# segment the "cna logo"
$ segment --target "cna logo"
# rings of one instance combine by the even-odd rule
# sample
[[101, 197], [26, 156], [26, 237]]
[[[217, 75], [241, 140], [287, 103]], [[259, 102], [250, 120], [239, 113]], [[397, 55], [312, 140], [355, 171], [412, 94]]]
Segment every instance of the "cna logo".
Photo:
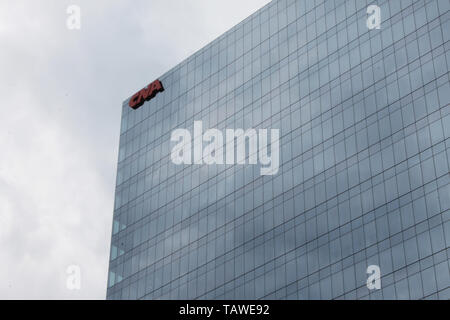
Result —
[[[171, 132], [171, 142], [176, 142], [176, 145], [172, 148], [171, 155], [172, 162], [177, 165], [204, 164], [210, 165], [215, 164], [219, 165], [224, 164], [238, 164], [242, 165], [246, 164], [246, 159], [248, 156], [248, 164], [254, 165], [259, 163], [261, 165], [260, 172], [261, 175], [273, 175], [277, 173], [279, 168], [279, 129], [270, 129], [270, 145], [268, 141], [268, 129], [248, 129], [244, 131], [243, 129], [225, 129], [225, 136], [220, 130], [212, 128], [203, 132], [203, 125], [202, 121], [194, 121], [193, 136], [188, 129], [177, 129]], [[248, 144], [248, 154], [245, 152]], [[205, 141], [207, 146], [202, 146]]]
[[134, 109], [138, 109], [139, 107], [143, 105], [144, 102], [149, 100], [156, 96], [157, 92], [163, 92], [164, 90], [161, 81], [157, 80], [155, 80], [145, 88], [144, 88], [132, 96], [132, 97], [129, 102], [129, 106]]

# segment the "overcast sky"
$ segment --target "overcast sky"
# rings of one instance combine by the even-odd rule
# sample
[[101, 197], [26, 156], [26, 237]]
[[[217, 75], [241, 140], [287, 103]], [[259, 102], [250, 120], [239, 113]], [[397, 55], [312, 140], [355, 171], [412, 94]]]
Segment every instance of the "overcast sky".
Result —
[[[162, 0], [158, 1], [114, 0], [65, 1], [61, 0], [1, 0], [0, 5], [0, 214], [0, 299], [105, 299], [119, 136], [120, 114], [122, 101], [267, 3], [269, 0]], [[81, 30], [70, 30], [66, 27], [67, 7], [73, 3], [81, 8]], [[81, 290], [69, 290], [66, 286], [67, 277], [66, 270], [69, 265], [79, 265], [81, 272]]]

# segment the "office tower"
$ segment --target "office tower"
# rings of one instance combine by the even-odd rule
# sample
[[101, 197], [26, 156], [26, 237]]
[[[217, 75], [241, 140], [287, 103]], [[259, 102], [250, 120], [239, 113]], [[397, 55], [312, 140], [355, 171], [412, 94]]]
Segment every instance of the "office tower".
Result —
[[[123, 103], [107, 299], [449, 299], [450, 211], [450, 89], [449, 80], [450, 50], [450, 6], [448, 0], [388, 1], [334, 0], [273, 1], [158, 78], [164, 90], [151, 91], [151, 86]], [[202, 122], [202, 135], [209, 129], [218, 129], [225, 141], [227, 129], [260, 130], [279, 129], [279, 165], [275, 174], [261, 174], [262, 163], [259, 157], [251, 163], [251, 136], [245, 137], [246, 163], [207, 163], [194, 151], [196, 138], [206, 145], [205, 135], [195, 136], [194, 122]], [[182, 153], [193, 161], [175, 164], [172, 157], [176, 143], [171, 138], [176, 129], [184, 129], [192, 134], [192, 154]], [[367, 8], [373, 4], [380, 6], [380, 28], [370, 28], [372, 12]], [[369, 278], [377, 274], [377, 266], [381, 277], [380, 289], [374, 288], [376, 281], [367, 284]]]

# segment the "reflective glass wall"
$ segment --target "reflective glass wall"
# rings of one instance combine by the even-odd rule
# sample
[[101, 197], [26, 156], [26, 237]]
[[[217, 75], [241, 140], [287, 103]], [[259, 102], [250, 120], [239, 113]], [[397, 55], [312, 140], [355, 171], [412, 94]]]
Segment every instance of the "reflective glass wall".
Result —
[[[449, 259], [450, 255], [450, 17], [448, 0], [373, 0], [281, 0], [273, 1], [159, 78], [166, 89], [136, 110], [129, 108], [127, 99], [123, 106], [107, 297], [114, 299], [450, 299]], [[203, 128], [280, 129], [280, 166], [277, 175], [261, 176], [259, 165], [174, 165], [171, 160], [171, 132], [178, 128], [193, 129], [194, 121], [203, 121]], [[368, 30], [367, 7], [376, 3], [381, 9], [381, 29]], [[377, 265], [381, 275], [381, 289], [369, 289], [367, 267]]]

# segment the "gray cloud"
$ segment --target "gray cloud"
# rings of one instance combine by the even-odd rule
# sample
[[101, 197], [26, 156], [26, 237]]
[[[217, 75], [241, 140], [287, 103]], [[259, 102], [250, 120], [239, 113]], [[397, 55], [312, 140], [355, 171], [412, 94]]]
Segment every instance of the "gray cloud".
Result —
[[[0, 2], [0, 129], [0, 286], [0, 299], [45, 299], [104, 299], [106, 292], [106, 284], [121, 106], [123, 100], [268, 2], [264, 0], [241, 1], [237, 0], [221, 1], [204, 0], [188, 1], [43, 1], [8, 0]], [[82, 24], [80, 31], [69, 31], [66, 27], [66, 9], [69, 4], [80, 5], [82, 12]], [[66, 288], [66, 268], [73, 264], [81, 266], [81, 291], [71, 291]]]

